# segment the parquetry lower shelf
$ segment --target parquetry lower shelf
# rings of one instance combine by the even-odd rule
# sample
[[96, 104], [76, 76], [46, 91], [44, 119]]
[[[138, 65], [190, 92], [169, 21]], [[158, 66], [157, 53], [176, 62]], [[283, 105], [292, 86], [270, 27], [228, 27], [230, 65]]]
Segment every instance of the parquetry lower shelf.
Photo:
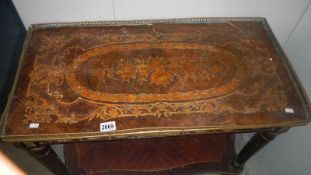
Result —
[[241, 170], [230, 167], [230, 162], [235, 155], [234, 148], [234, 134], [206, 134], [208, 135], [181, 136], [157, 138], [122, 140], [118, 140], [99, 142], [76, 143], [64, 144], [64, 151], [66, 164], [71, 174], [88, 175], [156, 175], [162, 174], [183, 175], [209, 173], [232, 174], [239, 174]]

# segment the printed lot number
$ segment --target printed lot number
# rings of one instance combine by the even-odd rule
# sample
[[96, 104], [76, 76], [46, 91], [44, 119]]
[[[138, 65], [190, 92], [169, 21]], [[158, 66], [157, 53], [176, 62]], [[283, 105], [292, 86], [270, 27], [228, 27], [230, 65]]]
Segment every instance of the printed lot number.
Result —
[[112, 121], [108, 122], [100, 123], [100, 132], [106, 132], [115, 131], [116, 129], [116, 125], [115, 121]]

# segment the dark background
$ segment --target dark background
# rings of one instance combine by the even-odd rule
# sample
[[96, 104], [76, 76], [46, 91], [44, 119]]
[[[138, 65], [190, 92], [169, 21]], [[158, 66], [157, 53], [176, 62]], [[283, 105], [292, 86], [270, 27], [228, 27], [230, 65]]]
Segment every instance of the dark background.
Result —
[[20, 55], [23, 44], [26, 34], [26, 30], [11, 0], [1, 0], [0, 3], [0, 117], [6, 105], [8, 95], [11, 90], [14, 81], [15, 75], [18, 65]]

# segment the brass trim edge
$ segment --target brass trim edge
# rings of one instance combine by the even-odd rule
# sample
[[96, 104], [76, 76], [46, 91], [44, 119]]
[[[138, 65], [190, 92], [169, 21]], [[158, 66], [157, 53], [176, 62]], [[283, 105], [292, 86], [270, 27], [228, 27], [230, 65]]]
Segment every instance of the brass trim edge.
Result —
[[33, 24], [30, 26], [36, 29], [39, 28], [49, 28], [70, 27], [79, 27], [83, 26], [86, 27], [107, 26], [131, 25], [151, 25], [155, 23], [168, 23], [166, 24], [172, 23], [179, 24], [183, 23], [185, 24], [189, 23], [193, 24], [198, 23], [196, 24], [203, 23], [219, 23], [224, 22], [222, 23], [231, 22], [261, 22], [265, 20], [265, 18], [263, 17], [199, 17], [195, 18], [178, 18], [156, 19], [149, 19], [131, 20], [101, 21], [93, 21], [75, 22], [71, 22], [49, 23], [43, 23]]
[[302, 85], [302, 84], [298, 77], [289, 60], [281, 46], [276, 38], [276, 37], [273, 32], [266, 19], [261, 23], [263, 24], [268, 36], [272, 42], [277, 52], [281, 59], [281, 61], [283, 64], [296, 91], [300, 98], [300, 99], [304, 105], [303, 106], [304, 109], [307, 117], [309, 118], [309, 121], [311, 121], [310, 112], [311, 114], [311, 104], [306, 92]]
[[27, 34], [25, 38], [19, 59], [19, 61], [13, 84], [10, 93], [9, 92], [7, 99], [8, 97], [7, 103], [3, 112], [1, 116], [0, 127], [0, 141], [5, 132], [5, 126], [7, 122], [8, 113], [10, 108], [10, 105], [14, 96], [14, 94], [19, 77], [22, 65], [24, 58], [25, 53], [29, 43], [28, 41], [29, 41], [32, 35], [32, 33], [34, 30], [34, 28], [30, 26], [28, 30]]
[[12, 142], [23, 142], [27, 141], [44, 142], [62, 143], [67, 142], [82, 141], [105, 140], [122, 139], [126, 139], [156, 137], [172, 136], [181, 135], [197, 134], [214, 133], [241, 132], [249, 132], [255, 130], [295, 126], [299, 126], [304, 125], [308, 123], [308, 121], [302, 121], [298, 122], [287, 122], [276, 124], [251, 125], [243, 126], [226, 126], [225, 130], [222, 126], [206, 127], [179, 127], [145, 128], [140, 128], [119, 130], [112, 132], [105, 133], [101, 132], [95, 132], [73, 133], [45, 134], [31, 135], [19, 135], [7, 136], [3, 137], [3, 141]]

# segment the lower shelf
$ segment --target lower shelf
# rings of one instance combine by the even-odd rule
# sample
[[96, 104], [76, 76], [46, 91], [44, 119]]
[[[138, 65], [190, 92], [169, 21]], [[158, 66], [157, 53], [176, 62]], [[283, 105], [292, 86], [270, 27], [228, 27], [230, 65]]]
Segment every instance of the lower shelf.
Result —
[[179, 136], [160, 138], [104, 141], [100, 142], [76, 143], [66, 144], [64, 147], [66, 165], [71, 173], [75, 175], [90, 174], [95, 175], [117, 175], [124, 174], [128, 175], [157, 174], [166, 174], [187, 175], [201, 173], [211, 173], [238, 174], [240, 171], [230, 168], [229, 163], [235, 154], [234, 149], [234, 135], [230, 134], [208, 134], [210, 135]]

